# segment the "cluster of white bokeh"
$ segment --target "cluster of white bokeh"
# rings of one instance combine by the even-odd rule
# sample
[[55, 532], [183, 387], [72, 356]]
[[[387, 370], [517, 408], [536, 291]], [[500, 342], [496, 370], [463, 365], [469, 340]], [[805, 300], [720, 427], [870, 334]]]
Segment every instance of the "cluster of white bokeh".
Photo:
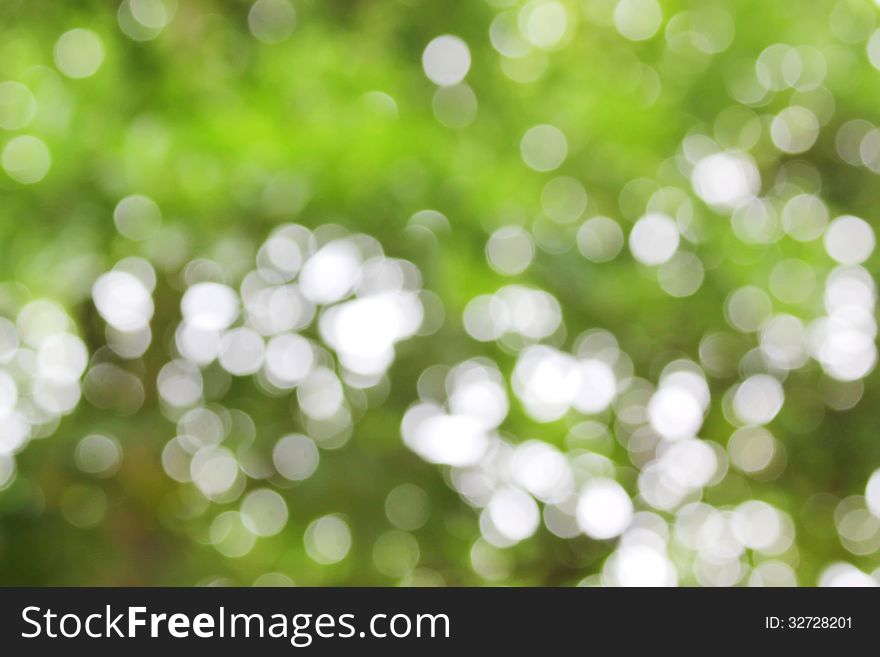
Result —
[[[830, 68], [823, 50], [776, 43], [762, 51], [752, 64], [731, 68], [725, 83], [736, 104], [718, 114], [710, 136], [694, 131], [665, 166], [664, 183], [639, 178], [623, 188], [620, 209], [633, 224], [627, 236], [618, 219], [597, 215], [582, 182], [557, 172], [569, 158], [570, 140], [561, 126], [541, 122], [523, 131], [519, 151], [524, 165], [539, 175], [552, 174], [540, 197], [541, 216], [530, 227], [505, 224], [492, 233], [486, 245], [486, 261], [498, 274], [515, 277], [530, 268], [538, 247], [552, 254], [568, 248], [547, 235], [544, 221], [562, 228], [579, 221], [575, 242], [582, 256], [598, 264], [616, 259], [626, 244], [633, 259], [653, 271], [662, 290], [672, 297], [689, 297], [702, 287], [707, 268], [698, 252], [708, 233], [693, 197], [718, 215], [729, 217], [730, 232], [744, 244], [769, 245], [787, 239], [804, 244], [820, 241], [834, 266], [825, 278], [823, 312], [816, 313], [818, 269], [797, 257], [779, 261], [765, 286], [748, 284], [732, 291], [721, 307], [727, 323], [753, 347], [726, 365], [724, 350], [735, 337], [720, 333], [707, 335], [700, 346], [700, 362], [679, 359], [666, 366], [656, 385], [634, 375], [632, 363], [609, 332], [591, 331], [575, 341], [571, 353], [560, 348], [568, 340], [559, 302], [547, 291], [514, 283], [470, 300], [463, 313], [464, 330], [479, 342], [495, 342], [517, 357], [508, 382], [491, 361], [467, 360], [446, 372], [427, 370], [420, 401], [407, 412], [402, 428], [405, 443], [425, 460], [451, 467], [451, 483], [468, 502], [481, 509], [482, 542], [501, 549], [532, 536], [543, 518], [548, 530], [562, 537], [584, 534], [597, 540], [621, 537], [597, 582], [609, 584], [674, 584], [685, 572], [702, 585], [795, 584], [794, 524], [787, 514], [765, 502], [750, 499], [734, 507], [714, 508], [701, 501], [703, 488], [722, 482], [730, 467], [747, 476], [773, 478], [785, 465], [785, 449], [767, 427], [783, 409], [787, 374], [816, 360], [830, 381], [826, 404], [838, 410], [853, 407], [861, 395], [861, 382], [876, 366], [875, 282], [862, 264], [874, 251], [875, 235], [868, 221], [847, 214], [833, 218], [811, 177], [820, 178], [812, 165], [791, 166], [808, 181], [803, 187], [781, 175], [768, 190], [752, 151], [762, 138], [782, 157], [809, 152], [834, 114], [834, 97], [823, 85]], [[488, 33], [505, 76], [525, 85], [541, 77], [552, 54], [570, 42], [581, 17], [559, 1], [539, 0], [500, 10]], [[520, 441], [503, 433], [509, 386], [527, 416], [539, 424], [565, 419], [589, 435], [615, 435], [639, 471], [636, 491], [629, 492], [615, 480], [615, 466], [605, 455], [587, 448], [566, 449], [538, 440]], [[733, 40], [734, 22], [725, 10], [714, 7], [674, 14], [663, 35], [670, 50], [698, 61], [724, 51]], [[834, 517], [843, 547], [858, 556], [880, 547], [880, 474], [874, 474], [866, 494], [841, 501]], [[586, 21], [613, 28], [630, 42], [652, 39], [663, 24], [663, 8], [653, 0], [583, 3]], [[428, 43], [421, 60], [427, 77], [441, 87], [461, 84], [470, 67], [470, 50], [460, 38], [446, 34]], [[843, 124], [837, 133], [837, 153], [850, 164], [880, 171], [880, 129], [860, 119]], [[735, 372], [740, 380], [716, 400], [734, 430], [725, 446], [698, 436], [712, 401], [707, 376], [724, 378]], [[828, 19], [835, 38], [853, 45], [868, 41], [874, 22], [856, 21], [842, 2]], [[876, 582], [853, 566], [832, 563], [819, 580], [824, 585]], [[474, 546], [474, 568], [486, 577], [503, 577], [482, 547]], [[656, 87], [645, 103], [658, 96], [662, 81], [653, 68], [642, 63], [639, 84]], [[784, 93], [789, 99], [781, 110], [761, 117], [755, 110]], [[880, 30], [868, 42], [869, 59], [880, 62]], [[775, 301], [801, 309], [788, 312], [774, 310]], [[429, 380], [446, 376], [443, 386]], [[651, 509], [634, 514], [634, 505]]]
[[[568, 532], [566, 521], [575, 523], [572, 502], [577, 506], [577, 490], [586, 481], [617, 486], [612, 480], [591, 479], [590, 472], [600, 470], [602, 464], [578, 462], [547, 442], [536, 440], [517, 442], [499, 430], [510, 409], [506, 382], [495, 364], [488, 359], [480, 358], [462, 362], [451, 368], [435, 366], [422, 374], [419, 382], [420, 400], [407, 411], [402, 422], [402, 432], [405, 444], [427, 461], [451, 467], [450, 482], [467, 502], [481, 509], [480, 525], [483, 538], [494, 547], [508, 547], [532, 536], [542, 522], [538, 501], [544, 503], [547, 526], [558, 534]], [[585, 531], [608, 531], [600, 527], [610, 514], [633, 514], [629, 498], [623, 493], [624, 510], [612, 509], [591, 503], [589, 486], [582, 491], [577, 521]]]
[[38, 299], [23, 305], [14, 318], [0, 317], [0, 489], [6, 487], [14, 478], [16, 471], [15, 455], [25, 449], [30, 440], [47, 437], [54, 433], [61, 418], [75, 410], [82, 396], [82, 377], [88, 365], [88, 352], [83, 340], [79, 337], [73, 320], [59, 304], [47, 299]]
[[[709, 335], [701, 346], [702, 364], [681, 359], [667, 365], [656, 386], [633, 375], [632, 363], [609, 332], [591, 330], [576, 341], [572, 354], [558, 349], [566, 334], [558, 301], [546, 291], [514, 284], [470, 300], [462, 316], [465, 329], [476, 341], [494, 341], [518, 354], [509, 384], [526, 414], [537, 422], [552, 422], [575, 414], [604, 416], [611, 406], [616, 420], [612, 430], [600, 421], [586, 432], [613, 432], [626, 447], [639, 471], [636, 502], [654, 510], [633, 514], [634, 500], [615, 479], [615, 466], [604, 455], [579, 449], [567, 453], [544, 441], [507, 439], [499, 428], [508, 411], [507, 384], [493, 363], [468, 361], [449, 371], [443, 395], [431, 395], [409, 410], [402, 425], [405, 443], [429, 462], [452, 466], [451, 483], [468, 502], [481, 509], [482, 542], [500, 549], [532, 536], [543, 518], [548, 531], [566, 538], [581, 534], [600, 540], [621, 537], [600, 578], [586, 578], [585, 583], [674, 585], [684, 573], [703, 585], [796, 585], [793, 520], [784, 512], [759, 500], [748, 500], [733, 508], [717, 509], [701, 502], [703, 488], [722, 482], [730, 466], [748, 476], [760, 477], [784, 467], [784, 449], [767, 428], [784, 406], [786, 374], [815, 359], [835, 382], [860, 382], [876, 365], [875, 283], [862, 264], [874, 251], [874, 231], [866, 221], [846, 214], [830, 221], [828, 208], [818, 196], [796, 191], [784, 199], [760, 197], [761, 179], [756, 162], [744, 151], [722, 149], [713, 139], [694, 134], [684, 141], [677, 164], [698, 198], [720, 215], [730, 215], [732, 232], [745, 243], [770, 244], [786, 236], [801, 243], [820, 240], [836, 267], [826, 276], [824, 314], [807, 322], [789, 313], [773, 312], [773, 300], [760, 286], [744, 286], [731, 292], [722, 307], [729, 325], [758, 342], [738, 363], [742, 379], [720, 399], [726, 419], [736, 428], [725, 447], [698, 436], [711, 401], [704, 368], [710, 369], [723, 336]], [[629, 233], [629, 249], [636, 262], [655, 268], [661, 288], [672, 297], [692, 295], [704, 281], [704, 268], [698, 257], [680, 247], [702, 240], [686, 190], [658, 185]], [[841, 501], [835, 518], [842, 545], [858, 556], [880, 547], [875, 480], [872, 501], [857, 496]], [[485, 251], [489, 264], [500, 274], [514, 276], [526, 270], [536, 254], [531, 234], [519, 226], [506, 226], [491, 234]], [[623, 243], [623, 232], [612, 218], [592, 217], [578, 231], [579, 252], [596, 263], [615, 259]], [[774, 267], [768, 287], [782, 303], [804, 303], [815, 287], [815, 270], [799, 259], [786, 259]], [[564, 224], [583, 214], [586, 196], [581, 185], [564, 177], [551, 180], [555, 205], [542, 193], [542, 209], [575, 208], [553, 219]], [[850, 565], [832, 564], [820, 578], [821, 585], [872, 584], [877, 580]], [[474, 569], [490, 579], [497, 570], [487, 565], [486, 546], [474, 546]], [[539, 172], [559, 166], [535, 166], [542, 148], [528, 142], [524, 136], [524, 163]], [[669, 525], [657, 512], [671, 514]]]
[[508, 285], [491, 295], [480, 295], [469, 302], [464, 313], [464, 326], [470, 336], [477, 340], [485, 342], [498, 340], [513, 347], [534, 343], [553, 335], [560, 329], [562, 317], [559, 303], [551, 294], [539, 289], [517, 285]]
[[[739, 369], [745, 379], [729, 391], [722, 401], [725, 414], [732, 423], [741, 427], [728, 442], [731, 462], [744, 472], [757, 472], [778, 466], [781, 447], [765, 427], [780, 412], [785, 399], [783, 384], [789, 372], [807, 365], [810, 358], [818, 362], [831, 381], [835, 394], [826, 395], [826, 404], [841, 411], [853, 407], [862, 395], [862, 379], [872, 372], [877, 362], [875, 309], [877, 284], [862, 265], [875, 250], [875, 230], [862, 218], [844, 214], [832, 219], [828, 207], [817, 194], [782, 185], [774, 196], [758, 197], [761, 183], [755, 162], [743, 152], [722, 150], [713, 140], [697, 135], [685, 140], [681, 161], [691, 164], [690, 175], [695, 193], [718, 212], [731, 215], [731, 230], [743, 243], [772, 244], [785, 237], [800, 243], [819, 242], [834, 266], [826, 276], [822, 306], [824, 313], [816, 317], [812, 301], [818, 292], [816, 270], [798, 258], [783, 259], [773, 268], [768, 283], [773, 298], [758, 285], [741, 286], [727, 297], [724, 309], [728, 323], [737, 331], [757, 337], [757, 346], [742, 358]], [[834, 517], [841, 544], [854, 555], [868, 555], [880, 547], [880, 522], [860, 495], [839, 501]], [[877, 573], [870, 577], [849, 564], [831, 564], [819, 579], [822, 585], [877, 585]], [[806, 320], [786, 312], [773, 312], [774, 298], [784, 304], [805, 306]], [[845, 124], [838, 133], [838, 150], [842, 157], [851, 138], [852, 124]], [[773, 142], [781, 152], [792, 152], [773, 132]], [[818, 136], [817, 130], [802, 150], [809, 148]]]
[[[395, 357], [395, 344], [416, 334], [422, 325], [421, 278], [418, 268], [406, 261], [386, 257], [378, 241], [363, 234], [350, 235], [337, 226], [324, 226], [313, 232], [300, 225], [287, 224], [276, 228], [257, 251], [256, 268], [244, 275], [238, 290], [212, 277], [224, 270], [211, 266], [187, 268], [192, 275], [180, 303], [182, 317], [174, 332], [173, 359], [161, 368], [156, 382], [164, 414], [177, 424], [177, 433], [164, 447], [162, 459], [167, 475], [182, 483], [192, 482], [207, 500], [227, 504], [241, 498], [249, 480], [303, 481], [313, 474], [319, 463], [319, 448], [340, 448], [350, 437], [354, 417], [349, 396], [363, 406], [365, 391], [387, 382], [387, 372]], [[252, 377], [263, 393], [271, 397], [295, 396], [302, 430], [279, 436], [269, 460], [248, 449], [257, 431], [248, 414], [207, 400], [208, 370], [223, 377]], [[269, 486], [246, 493], [239, 511], [225, 511], [214, 520], [209, 539], [225, 556], [240, 556], [249, 552], [257, 537], [278, 534], [287, 522], [287, 507], [283, 497]], [[117, 269], [101, 277], [95, 285], [95, 301], [104, 318], [117, 330], [137, 331], [152, 312], [151, 288], [134, 274]], [[320, 526], [329, 531], [344, 521], [334, 516]], [[316, 327], [319, 339], [303, 335], [306, 328]]]
[[[509, 411], [508, 383], [494, 363], [481, 357], [447, 368], [437, 365], [424, 372], [419, 381], [420, 400], [406, 412], [401, 426], [405, 444], [427, 461], [450, 467], [449, 482], [469, 504], [480, 509], [481, 537], [471, 551], [475, 569], [487, 578], [503, 577], [505, 571], [493, 568], [487, 551], [507, 548], [534, 535], [542, 522], [549, 532], [566, 539], [583, 536], [600, 541], [619, 539], [600, 576], [585, 579], [583, 584], [636, 585], [674, 585], [688, 572], [697, 583], [716, 586], [740, 583], [792, 585], [796, 583], [793, 567], [778, 555], [791, 554], [795, 527], [787, 514], [765, 502], [750, 499], [732, 508], [717, 509], [701, 501], [703, 487], [721, 482], [731, 461], [745, 474], [760, 472], [773, 457], [760, 436], [740, 428], [726, 451], [721, 445], [698, 437], [711, 396], [701, 367], [692, 361], [677, 360], [665, 368], [656, 387], [632, 374], [632, 363], [609, 332], [592, 330], [577, 339], [573, 355], [545, 345], [530, 345], [520, 352], [509, 384], [527, 415], [540, 424], [567, 417], [571, 426], [564, 448], [539, 439], [520, 440], [504, 432], [503, 423]], [[631, 462], [640, 470], [635, 497], [619, 481], [619, 467], [607, 454], [612, 432], [629, 451]]]
[[[872, 226], [858, 216], [842, 215], [830, 220], [828, 207], [818, 196], [798, 191], [782, 199], [756, 197], [761, 182], [754, 163], [741, 153], [711, 152], [718, 147], [708, 138], [686, 140], [684, 152], [705, 151], [694, 164], [691, 175], [695, 192], [709, 205], [730, 213], [733, 232], [744, 242], [761, 244], [774, 243], [784, 236], [801, 243], [821, 240], [828, 256], [837, 266], [825, 277], [824, 314], [808, 323], [790, 313], [774, 313], [770, 296], [759, 286], [740, 287], [728, 297], [725, 307], [728, 323], [743, 333], [758, 333], [761, 353], [766, 367], [782, 377], [789, 371], [804, 366], [810, 357], [819, 362], [828, 375], [839, 381], [854, 381], [862, 379], [873, 370], [877, 359], [875, 310], [876, 287], [872, 277], [861, 265], [874, 252], [875, 236]], [[771, 274], [769, 285], [772, 295], [784, 303], [797, 304], [810, 300], [816, 283], [816, 272], [798, 258], [779, 261]], [[771, 391], [770, 400], [780, 397]]]
[[[808, 342], [810, 353], [830, 376], [842, 381], [857, 381], [868, 375], [875, 367], [877, 359], [876, 339], [877, 329], [875, 317], [876, 285], [871, 275], [854, 261], [850, 256], [857, 251], [867, 256], [873, 246], [873, 231], [863, 220], [848, 216], [838, 218], [831, 223], [825, 235], [825, 241], [831, 255], [843, 263], [831, 272], [825, 282], [824, 304], [827, 315], [813, 322], [809, 327]], [[850, 247], [843, 251], [836, 250], [851, 240]]]

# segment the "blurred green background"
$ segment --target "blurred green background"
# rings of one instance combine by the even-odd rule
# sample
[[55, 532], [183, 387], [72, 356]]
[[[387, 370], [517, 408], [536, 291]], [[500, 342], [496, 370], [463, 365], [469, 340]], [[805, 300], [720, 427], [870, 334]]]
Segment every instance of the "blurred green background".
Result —
[[[868, 0], [797, 2], [608, 0], [209, 1], [139, 0], [54, 3], [0, 0], [0, 318], [0, 532], [0, 583], [47, 585], [287, 585], [876, 584], [880, 565], [880, 487], [877, 415], [873, 234], [880, 167], [880, 9]], [[313, 231], [298, 244], [303, 260], [326, 244], [362, 233], [377, 239], [386, 257], [411, 262], [422, 276], [407, 289], [419, 299], [422, 327], [399, 337], [391, 363], [367, 384], [348, 376], [338, 354], [359, 331], [330, 345], [317, 320], [289, 331], [306, 335], [345, 393], [336, 429], [312, 425], [300, 392], [204, 362], [199, 400], [174, 406], [159, 393], [160, 371], [182, 354], [176, 338], [185, 291], [209, 280], [237, 290], [268, 252], [260, 247], [288, 223]], [[477, 357], [495, 361], [510, 408], [481, 463], [429, 463], [401, 439], [403, 414], [435, 385], [439, 370]], [[240, 465], [218, 489], [171, 478], [167, 443], [188, 430], [182, 416], [203, 407], [220, 432], [207, 448]], [[614, 397], [583, 413], [569, 398], [580, 384], [568, 372], [518, 370], [540, 341], [555, 353], [597, 358], [614, 376]], [[113, 308], [135, 302], [124, 290], [101, 308], [95, 281], [120, 267], [145, 281], [150, 331], [146, 348], [126, 351], [112, 336]], [[468, 304], [512, 284], [547, 292], [512, 312], [533, 329], [497, 330], [499, 311]], [[528, 439], [553, 447], [572, 489], [544, 496], [540, 482], [558, 476], [505, 454]], [[687, 429], [694, 398], [659, 397], [661, 373], [676, 362], [711, 393], [695, 428]], [[279, 474], [278, 440], [292, 433], [311, 436], [290, 467], [319, 458], [316, 470], [302, 479]], [[598, 481], [610, 494], [591, 507], [583, 499]], [[700, 446], [663, 460], [671, 446], [697, 440]], [[533, 398], [564, 405], [560, 412], [534, 410]], [[645, 215], [661, 217], [660, 224], [632, 231]], [[318, 275], [336, 281], [338, 261]]]

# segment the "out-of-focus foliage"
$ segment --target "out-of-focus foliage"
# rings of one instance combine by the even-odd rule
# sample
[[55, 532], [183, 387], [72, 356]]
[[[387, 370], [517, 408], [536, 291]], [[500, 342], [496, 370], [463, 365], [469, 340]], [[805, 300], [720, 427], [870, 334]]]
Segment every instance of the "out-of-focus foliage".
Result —
[[877, 584], [880, 537], [880, 457], [873, 245], [880, 169], [880, 10], [869, 0], [797, 2], [610, 0], [401, 0], [397, 2], [146, 0], [58, 3], [1, 0], [0, 5], [0, 583], [9, 584], [688, 584]]

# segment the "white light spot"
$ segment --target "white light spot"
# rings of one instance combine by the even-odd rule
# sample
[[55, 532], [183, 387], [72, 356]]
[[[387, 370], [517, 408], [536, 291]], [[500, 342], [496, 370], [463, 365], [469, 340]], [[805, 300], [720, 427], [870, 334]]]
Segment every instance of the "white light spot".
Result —
[[770, 290], [777, 299], [787, 303], [801, 303], [809, 299], [814, 292], [816, 280], [816, 273], [810, 265], [801, 260], [793, 258], [791, 259], [783, 260], [776, 264], [770, 274], [769, 283]]
[[544, 187], [541, 194], [541, 205], [544, 212], [547, 216], [560, 223], [571, 223], [577, 220], [583, 213], [587, 206], [588, 196], [586, 191], [581, 183], [575, 179], [567, 176], [560, 176], [549, 181]]
[[662, 289], [668, 294], [674, 297], [681, 298], [694, 294], [702, 285], [704, 278], [704, 268], [701, 260], [692, 253], [679, 251], [669, 260], [659, 266], [657, 271], [658, 281]]
[[598, 263], [607, 262], [614, 259], [620, 252], [624, 244], [624, 235], [619, 223], [607, 217], [597, 216], [585, 221], [578, 230], [576, 239], [579, 251], [585, 258]]
[[657, 463], [660, 469], [665, 484], [684, 491], [697, 489], [706, 486], [716, 474], [719, 466], [718, 456], [711, 445], [705, 441], [693, 438], [680, 439], [664, 451]]
[[762, 289], [755, 286], [745, 286], [731, 293], [725, 304], [725, 312], [728, 322], [734, 327], [744, 332], [757, 332], [772, 313], [772, 303], [769, 297]]
[[165, 402], [177, 408], [185, 408], [193, 405], [201, 399], [203, 390], [203, 382], [201, 374], [197, 367], [193, 364], [183, 360], [176, 360], [167, 364], [161, 369], [157, 378], [157, 384], [160, 395]]
[[128, 0], [128, 1], [133, 18], [146, 28], [157, 30], [164, 29], [172, 19], [177, 9], [177, 0]]
[[122, 236], [132, 240], [144, 240], [150, 237], [159, 229], [162, 219], [161, 212], [158, 205], [150, 198], [143, 195], [135, 194], [123, 198], [117, 205], [113, 214], [114, 222], [118, 231]]
[[317, 563], [327, 565], [336, 563], [345, 558], [351, 547], [352, 539], [350, 530], [347, 523], [340, 517], [336, 515], [328, 515], [317, 519], [310, 524], [305, 531], [304, 540], [307, 553]]
[[88, 353], [85, 345], [79, 337], [71, 334], [62, 333], [52, 336], [42, 343], [37, 354], [37, 369], [39, 378], [63, 385], [74, 383], [81, 377], [88, 363]]
[[511, 461], [511, 473], [515, 482], [533, 495], [545, 502], [563, 502], [570, 496], [573, 486], [573, 477], [565, 456], [553, 446], [538, 440], [530, 440], [517, 446]]
[[784, 391], [778, 380], [771, 376], [764, 374], [759, 374], [750, 377], [737, 387], [733, 400], [733, 408], [737, 417], [748, 426], [769, 424], [781, 409], [784, 401]]
[[629, 237], [629, 246], [634, 258], [645, 265], [659, 265], [669, 260], [677, 250], [680, 239], [679, 231], [674, 221], [666, 215], [658, 213], [650, 213], [639, 219], [634, 226]]
[[299, 279], [303, 295], [312, 302], [320, 304], [327, 304], [339, 301], [349, 295], [360, 280], [361, 272], [361, 255], [355, 244], [348, 240], [337, 240], [327, 244], [308, 259], [303, 268]]
[[252, 6], [248, 15], [248, 23], [251, 33], [259, 40], [267, 44], [277, 44], [287, 39], [292, 33], [296, 25], [296, 13], [294, 7], [286, 0], [257, 0]]
[[781, 235], [781, 227], [775, 207], [768, 200], [755, 198], [735, 209], [731, 219], [732, 228], [737, 237], [744, 242], [765, 244], [777, 241]]
[[661, 6], [656, 0], [619, 0], [615, 8], [613, 17], [615, 26], [618, 32], [627, 39], [634, 41], [642, 41], [651, 38], [658, 30], [663, 18]]
[[123, 0], [117, 12], [117, 21], [122, 32], [132, 39], [138, 41], [146, 41], [156, 38], [171, 21], [177, 9], [177, 0]]
[[670, 560], [654, 546], [636, 543], [631, 545], [621, 545], [609, 558], [603, 570], [603, 576], [611, 585], [625, 587], [663, 587], [676, 585], [678, 577], [674, 566]]
[[292, 481], [301, 481], [310, 477], [317, 469], [319, 462], [319, 453], [314, 441], [306, 436], [299, 434], [291, 434], [280, 439], [273, 450], [273, 462], [277, 471], [285, 478]]
[[191, 458], [189, 453], [179, 438], [175, 438], [167, 442], [163, 449], [161, 457], [163, 468], [167, 475], [174, 480], [183, 483], [191, 482], [190, 468]]
[[228, 491], [235, 483], [239, 475], [239, 467], [234, 455], [227, 448], [210, 446], [199, 450], [193, 457], [190, 468], [190, 475], [192, 480], [203, 494], [207, 497], [216, 497]]
[[500, 12], [493, 20], [490, 26], [489, 33], [491, 44], [500, 54], [508, 58], [516, 58], [523, 57], [529, 54], [531, 47], [522, 35], [522, 31], [519, 25], [519, 16], [514, 10]]
[[831, 257], [838, 262], [845, 265], [853, 265], [860, 264], [869, 258], [875, 248], [875, 236], [874, 231], [868, 223], [860, 218], [848, 215], [838, 217], [832, 221], [825, 232], [824, 243], [826, 250]]
[[315, 353], [310, 341], [297, 334], [284, 334], [274, 337], [269, 341], [266, 351], [264, 366], [270, 382], [281, 388], [292, 388], [306, 378], [311, 371], [315, 363]]
[[663, 385], [652, 397], [648, 406], [648, 415], [651, 426], [662, 436], [670, 440], [679, 440], [695, 436], [702, 426], [703, 420], [703, 409], [699, 401], [685, 388], [673, 385]]
[[35, 403], [43, 410], [52, 415], [65, 415], [74, 410], [81, 397], [81, 388], [78, 381], [61, 383], [46, 379], [37, 379], [33, 385], [32, 392]]
[[525, 539], [534, 534], [540, 524], [540, 515], [538, 507], [533, 498], [523, 491], [513, 488], [504, 488], [495, 492], [492, 496], [487, 507], [490, 518], [495, 529], [507, 540], [517, 542]]
[[51, 155], [48, 147], [41, 139], [28, 135], [20, 135], [10, 140], [3, 149], [0, 162], [9, 177], [22, 184], [33, 184], [43, 180], [48, 173], [51, 166]]
[[790, 199], [783, 208], [782, 215], [782, 221], [784, 229], [793, 239], [804, 242], [816, 239], [822, 235], [828, 223], [828, 209], [824, 202], [816, 196], [808, 194], [800, 194]]
[[802, 322], [794, 316], [783, 314], [772, 317], [762, 325], [760, 338], [760, 348], [767, 361], [782, 369], [789, 370], [798, 368], [806, 363], [808, 356], [806, 348], [806, 331]]
[[472, 89], [465, 83], [460, 83], [456, 85], [437, 87], [432, 99], [432, 108], [435, 116], [440, 123], [450, 129], [458, 129], [466, 127], [472, 123], [476, 117], [478, 109], [478, 100]]
[[199, 407], [189, 410], [178, 422], [178, 438], [183, 446], [193, 453], [204, 447], [219, 444], [226, 435], [226, 430], [220, 417], [211, 410]]
[[520, 144], [520, 150], [522, 158], [526, 165], [536, 171], [543, 172], [554, 170], [561, 166], [568, 154], [568, 144], [564, 133], [557, 127], [547, 124], [534, 126], [525, 132]]
[[[450, 410], [454, 415], [464, 415], [480, 420], [487, 429], [493, 429], [500, 425], [509, 412], [509, 404], [505, 389], [495, 377], [500, 377], [497, 371], [486, 367], [464, 363], [450, 373], [450, 379], [455, 378], [447, 403]], [[454, 376], [460, 370], [465, 370], [458, 376]]]
[[796, 587], [798, 584], [797, 577], [793, 569], [786, 563], [779, 561], [772, 560], [770, 561], [765, 561], [755, 566], [749, 578], [749, 586], [756, 587]]
[[255, 535], [244, 526], [240, 512], [227, 511], [217, 516], [212, 523], [209, 532], [210, 541], [220, 553], [229, 558], [237, 558], [242, 557], [249, 553], [254, 546], [256, 539]]
[[[877, 350], [872, 334], [845, 318], [841, 315], [816, 322], [813, 327], [814, 355], [820, 362], [824, 370], [832, 377], [842, 381], [852, 381], [865, 377], [874, 367], [877, 361]], [[856, 314], [864, 313], [860, 308], [853, 308]], [[874, 321], [870, 318], [871, 327]]]
[[762, 427], [747, 427], [737, 430], [730, 438], [728, 444], [728, 452], [732, 463], [742, 471], [750, 474], [759, 473], [767, 468], [771, 464], [777, 453], [778, 449], [776, 440], [768, 430]]
[[429, 462], [462, 467], [476, 463], [487, 449], [489, 442], [485, 426], [482, 422], [475, 418], [463, 415], [455, 415], [437, 414], [422, 420], [418, 423], [412, 436], [407, 444], [423, 458]]
[[26, 304], [19, 312], [16, 319], [18, 331], [23, 342], [33, 347], [39, 347], [45, 340], [54, 335], [68, 331], [72, 326], [71, 320], [64, 311], [57, 303], [44, 299], [39, 299]]
[[792, 106], [782, 110], [773, 120], [771, 124], [771, 137], [775, 145], [783, 152], [793, 154], [805, 152], [811, 148], [818, 138], [819, 130], [819, 121], [811, 111], [803, 107], [797, 106]]
[[179, 326], [175, 334], [175, 343], [181, 356], [201, 366], [206, 366], [215, 360], [220, 352], [221, 333], [219, 331], [201, 330], [184, 320]]
[[523, 404], [527, 413], [538, 422], [551, 422], [559, 419], [568, 412], [578, 391], [580, 379], [575, 360], [572, 356], [541, 345], [531, 347], [521, 352], [513, 372], [512, 383], [514, 391]]
[[394, 345], [397, 341], [412, 336], [421, 324], [423, 316], [423, 309], [415, 293], [389, 291], [351, 300], [328, 309], [320, 318], [320, 332], [325, 341], [337, 351], [343, 364], [352, 371], [363, 375], [379, 374], [385, 371], [394, 357]]
[[819, 577], [819, 587], [878, 587], [877, 580], [850, 564], [844, 563], [835, 563], [823, 570]]
[[752, 200], [760, 188], [760, 177], [754, 161], [744, 153], [734, 152], [721, 152], [704, 157], [697, 162], [692, 172], [692, 183], [695, 193], [708, 205], [731, 209], [739, 207]]
[[524, 6], [520, 14], [520, 22], [521, 30], [528, 41], [537, 47], [544, 49], [550, 49], [558, 45], [565, 34], [568, 20], [565, 6], [554, 0], [531, 2]]
[[239, 303], [235, 292], [227, 286], [218, 283], [208, 282], [202, 282], [191, 286], [185, 293], [181, 302], [181, 310], [184, 317], [195, 329], [202, 331], [221, 331], [227, 328], [235, 321], [239, 311]]
[[600, 540], [609, 539], [617, 536], [624, 532], [631, 522], [633, 514], [633, 507], [632, 502], [624, 489], [615, 481], [608, 479], [596, 479], [586, 484], [582, 490], [578, 499], [576, 514], [577, 523], [581, 530], [589, 537]]
[[780, 512], [769, 504], [755, 500], [750, 500], [739, 505], [734, 512], [732, 520], [732, 528], [735, 536], [742, 544], [749, 548], [761, 551], [772, 549], [773, 545], [778, 542], [784, 531], [783, 522]]
[[281, 532], [288, 520], [288, 509], [284, 498], [274, 490], [263, 488], [249, 492], [242, 501], [240, 509], [242, 522], [247, 529], [256, 535], [262, 537], [273, 536]]
[[28, 125], [36, 113], [37, 103], [30, 89], [21, 83], [14, 81], [0, 82], [0, 128], [7, 130], [18, 130]]
[[258, 263], [271, 269], [274, 274], [279, 275], [282, 281], [289, 281], [299, 272], [303, 263], [308, 240], [308, 233], [304, 228], [294, 225], [288, 225], [274, 232], [261, 247], [257, 257]]
[[122, 450], [119, 444], [115, 439], [101, 435], [89, 435], [78, 442], [75, 452], [75, 458], [77, 466], [81, 471], [101, 477], [110, 477], [119, 469], [122, 458]]
[[96, 73], [104, 59], [104, 49], [101, 39], [92, 31], [80, 28], [76, 28], [62, 34], [56, 42], [54, 48], [54, 57], [55, 63], [59, 70], [67, 76], [76, 79], [89, 77]]
[[221, 339], [219, 349], [219, 362], [224, 369], [235, 376], [244, 376], [256, 373], [262, 367], [265, 350], [265, 344], [262, 337], [256, 332], [251, 329], [242, 327], [231, 330], [225, 333]]
[[341, 382], [334, 372], [324, 367], [316, 367], [300, 385], [297, 391], [297, 398], [301, 409], [308, 416], [314, 419], [323, 420], [332, 418], [340, 409], [344, 402], [344, 394]]
[[431, 81], [440, 86], [450, 86], [460, 83], [468, 73], [471, 63], [470, 52], [466, 43], [458, 37], [451, 35], [443, 35], [432, 40], [426, 47], [422, 56], [422, 63], [425, 74]]
[[578, 375], [578, 386], [572, 401], [572, 406], [583, 414], [593, 414], [601, 412], [608, 408], [617, 393], [617, 381], [614, 372], [606, 362], [598, 359], [589, 358], [579, 361], [575, 367]]
[[487, 259], [491, 267], [496, 271], [504, 275], [512, 276], [523, 272], [530, 264], [534, 256], [535, 247], [530, 234], [519, 226], [505, 226], [493, 232], [487, 243], [486, 250]]
[[128, 272], [114, 270], [101, 275], [93, 285], [92, 294], [95, 305], [99, 313], [110, 326], [122, 332], [140, 331], [147, 326], [154, 313], [154, 304], [151, 294], [139, 278]]

